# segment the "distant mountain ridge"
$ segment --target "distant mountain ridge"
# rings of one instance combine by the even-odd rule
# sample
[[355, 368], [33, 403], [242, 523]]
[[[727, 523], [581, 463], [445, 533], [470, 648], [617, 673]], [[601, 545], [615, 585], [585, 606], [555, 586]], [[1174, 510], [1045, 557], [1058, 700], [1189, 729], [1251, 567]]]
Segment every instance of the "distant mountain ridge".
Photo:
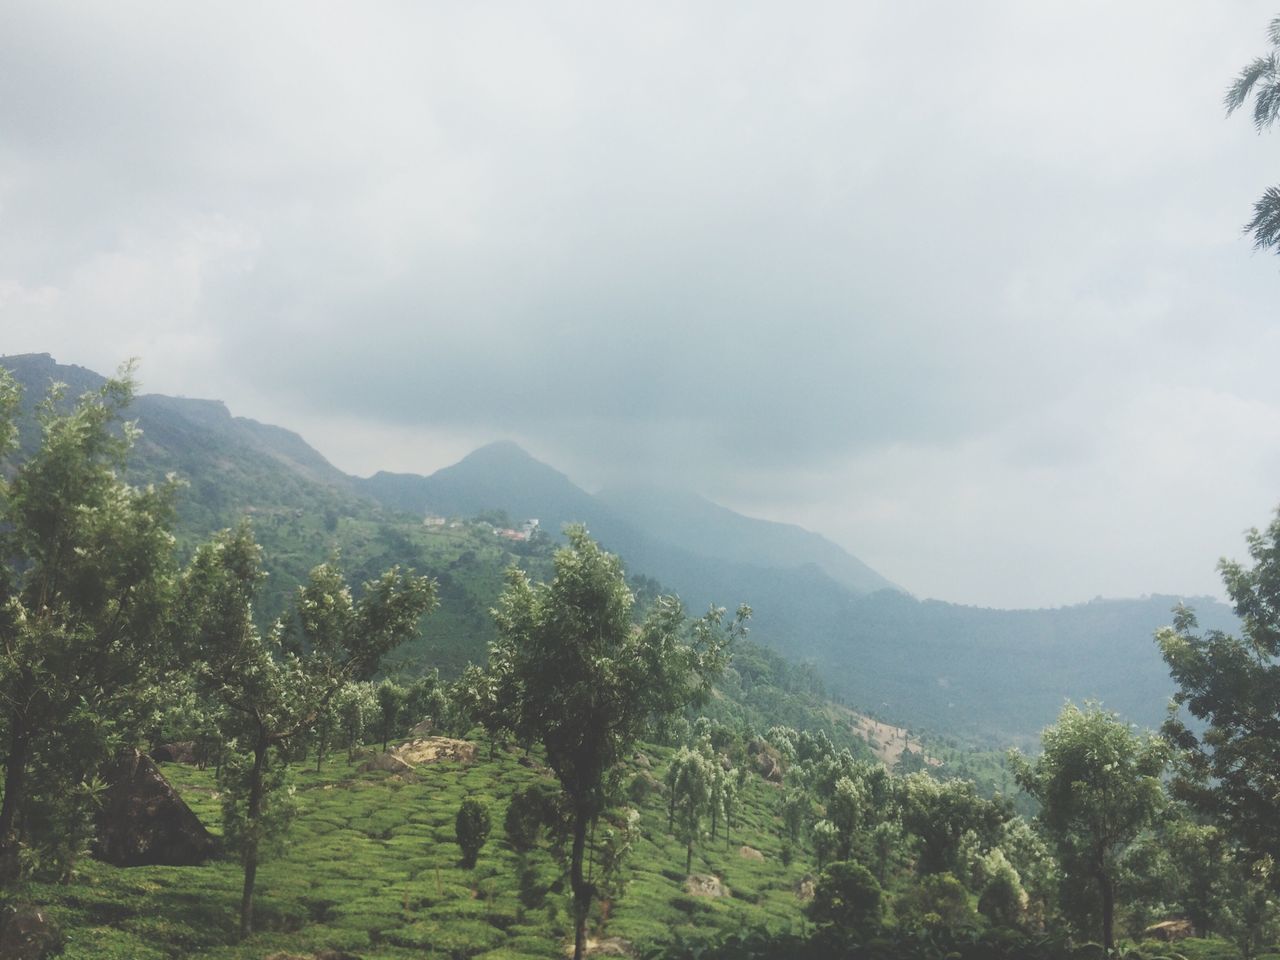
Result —
[[[812, 662], [833, 694], [896, 722], [1005, 740], [1031, 737], [1053, 719], [1065, 699], [1097, 698], [1138, 723], [1157, 725], [1173, 687], [1151, 637], [1169, 619], [1173, 596], [1109, 601], [1048, 610], [992, 610], [914, 599], [825, 537], [796, 527], [745, 517], [695, 495], [651, 488], [618, 488], [593, 496], [510, 441], [490, 444], [430, 476], [381, 472], [365, 480], [344, 474], [294, 432], [232, 415], [222, 402], [151, 395], [137, 396], [132, 410], [143, 430], [129, 474], [140, 483], [177, 472], [191, 487], [180, 503], [179, 540], [190, 543], [248, 513], [275, 562], [271, 580], [285, 592], [325, 555], [346, 517], [377, 533], [385, 543], [365, 561], [383, 557], [434, 570], [408, 535], [425, 513], [467, 517], [496, 508], [517, 520], [536, 517], [553, 533], [568, 521], [582, 521], [605, 546], [621, 556], [630, 572], [648, 575], [679, 594], [691, 609], [748, 602], [753, 608], [752, 636], [795, 660]], [[47, 353], [0, 358], [25, 388], [21, 443], [29, 451], [37, 440], [31, 411], [53, 380], [67, 383], [73, 397], [104, 382], [86, 368], [57, 364]], [[484, 611], [500, 586], [498, 567], [477, 596], [457, 592], [449, 628], [467, 632], [451, 642], [480, 659], [490, 629]], [[1235, 617], [1223, 604], [1203, 598], [1194, 603], [1206, 628], [1234, 629]], [[368, 533], [356, 531], [353, 542], [371, 551]]]

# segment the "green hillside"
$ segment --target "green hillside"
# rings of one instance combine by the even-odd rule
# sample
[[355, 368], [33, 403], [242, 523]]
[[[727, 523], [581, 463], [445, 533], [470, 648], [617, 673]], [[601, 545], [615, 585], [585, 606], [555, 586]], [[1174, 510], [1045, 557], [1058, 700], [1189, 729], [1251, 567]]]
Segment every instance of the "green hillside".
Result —
[[[553, 853], [543, 848], [522, 855], [503, 839], [502, 824], [507, 804], [515, 791], [550, 779], [520, 762], [518, 751], [505, 751], [489, 761], [483, 748], [475, 762], [444, 761], [419, 766], [412, 776], [358, 772], [344, 755], [332, 756], [320, 775], [309, 763], [294, 770], [300, 814], [286, 850], [261, 869], [258, 914], [262, 930], [245, 943], [234, 943], [240, 865], [222, 860], [203, 867], [148, 867], [123, 869], [85, 860], [78, 883], [71, 886], [30, 884], [13, 895], [45, 904], [69, 936], [64, 960], [169, 960], [173, 958], [262, 958], [276, 949], [294, 954], [336, 947], [365, 958], [553, 958], [572, 930]], [[718, 876], [729, 889], [728, 897], [691, 897], [684, 891], [684, 848], [667, 834], [662, 798], [656, 794], [639, 804], [641, 837], [633, 855], [630, 885], [610, 910], [605, 933], [637, 942], [664, 940], [674, 933], [708, 940], [745, 927], [798, 928], [801, 922], [797, 890], [812, 868], [800, 859], [784, 866], [775, 818], [776, 788], [753, 776], [743, 791], [740, 816], [729, 838], [698, 845], [694, 871]], [[459, 803], [467, 796], [482, 798], [490, 806], [494, 829], [473, 870], [460, 867], [453, 822]], [[218, 810], [212, 772], [171, 764], [164, 769], [205, 822], [216, 829]], [[644, 755], [659, 774], [672, 751], [648, 746]], [[763, 860], [741, 855], [744, 843], [762, 852]]]

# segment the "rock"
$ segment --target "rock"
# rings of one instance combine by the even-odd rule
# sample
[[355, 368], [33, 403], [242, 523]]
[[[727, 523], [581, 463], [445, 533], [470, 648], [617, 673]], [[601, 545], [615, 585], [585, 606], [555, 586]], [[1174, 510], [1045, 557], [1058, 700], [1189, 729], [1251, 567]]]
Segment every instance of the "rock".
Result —
[[135, 750], [121, 758], [108, 769], [104, 778], [109, 785], [97, 818], [97, 836], [92, 850], [97, 858], [120, 867], [151, 865], [187, 866], [203, 863], [218, 853], [218, 843], [169, 783], [151, 759]]
[[414, 773], [414, 767], [403, 759], [393, 752], [378, 754], [358, 767], [358, 772], [384, 771], [394, 774], [405, 775]]
[[410, 738], [424, 738], [430, 736], [434, 728], [434, 721], [430, 718], [425, 718], [413, 726], [409, 731]]
[[1143, 933], [1144, 938], [1167, 942], [1172, 942], [1189, 938], [1195, 935], [1194, 925], [1187, 919], [1171, 919], [1153, 925], [1145, 929]]
[[7, 905], [0, 913], [0, 958], [7, 960], [42, 960], [62, 951], [63, 939], [60, 930], [42, 909], [28, 905]]
[[[588, 937], [584, 945], [583, 957], [630, 957], [634, 956], [633, 948], [631, 943], [619, 937], [609, 937], [598, 940]], [[567, 957], [573, 957], [574, 945], [571, 940], [566, 947], [564, 952]]]
[[194, 741], [182, 741], [162, 745], [155, 748], [150, 755], [151, 759], [157, 762], [168, 762], [188, 764], [194, 764], [198, 763], [196, 751], [196, 745]]
[[742, 858], [750, 860], [763, 861], [765, 858], [764, 854], [759, 850], [750, 846], [744, 845], [740, 847], [739, 853]]
[[697, 896], [717, 898], [726, 896], [728, 891], [719, 878], [712, 875], [693, 874], [688, 877], [685, 883], [685, 891], [693, 896]]
[[641, 770], [632, 777], [628, 786], [628, 795], [633, 801], [641, 802], [651, 796], [661, 796], [665, 794], [667, 789], [664, 783], [645, 770]]
[[439, 737], [425, 737], [410, 741], [394, 749], [392, 753], [409, 764], [420, 764], [450, 760], [464, 762], [473, 762], [476, 756], [476, 745], [468, 741]]
[[775, 783], [780, 783], [783, 779], [783, 771], [777, 759], [762, 751], [756, 758], [756, 764], [758, 772], [765, 780]]

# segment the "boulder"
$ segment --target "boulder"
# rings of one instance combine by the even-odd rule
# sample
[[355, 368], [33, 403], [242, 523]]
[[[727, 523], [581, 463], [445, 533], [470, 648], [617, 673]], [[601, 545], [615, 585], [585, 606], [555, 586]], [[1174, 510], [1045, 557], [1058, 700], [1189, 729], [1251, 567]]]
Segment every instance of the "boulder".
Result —
[[1166, 942], [1172, 942], [1189, 938], [1195, 935], [1194, 925], [1187, 919], [1171, 919], [1153, 925], [1145, 929], [1143, 933], [1144, 938]]
[[198, 763], [195, 741], [180, 741], [161, 745], [152, 750], [150, 755], [151, 759], [157, 762], [170, 762], [188, 764], [194, 764]]
[[430, 718], [425, 718], [414, 725], [409, 731], [410, 738], [423, 738], [431, 735], [434, 728], [434, 721]]
[[358, 772], [382, 771], [402, 775], [414, 773], [414, 767], [393, 752], [378, 754], [358, 767]]
[[476, 745], [468, 741], [439, 737], [425, 737], [410, 741], [394, 749], [393, 754], [408, 763], [413, 765], [442, 761], [473, 762], [476, 756]]
[[645, 770], [641, 770], [632, 777], [628, 786], [628, 796], [635, 802], [642, 802], [651, 796], [660, 796], [665, 795], [667, 789], [664, 783]]
[[[588, 958], [601, 957], [634, 957], [634, 952], [631, 943], [619, 937], [611, 937], [596, 939], [588, 937], [584, 945], [583, 955]], [[572, 957], [574, 952], [574, 944], [570, 941], [564, 950], [565, 956]]]
[[688, 877], [685, 883], [685, 891], [693, 896], [717, 898], [726, 896], [728, 892], [726, 888], [718, 877], [712, 875], [694, 874]]
[[105, 778], [108, 785], [97, 819], [97, 836], [92, 850], [97, 858], [120, 867], [151, 865], [189, 866], [204, 863], [218, 852], [218, 843], [166, 779], [151, 759], [135, 750], [123, 756], [107, 770]]
[[742, 858], [750, 860], [762, 861], [766, 858], [761, 851], [748, 845], [744, 845], [740, 847], [739, 853]]
[[9, 905], [0, 910], [0, 958], [7, 960], [42, 960], [61, 952], [64, 942], [60, 930], [43, 909], [29, 905]]

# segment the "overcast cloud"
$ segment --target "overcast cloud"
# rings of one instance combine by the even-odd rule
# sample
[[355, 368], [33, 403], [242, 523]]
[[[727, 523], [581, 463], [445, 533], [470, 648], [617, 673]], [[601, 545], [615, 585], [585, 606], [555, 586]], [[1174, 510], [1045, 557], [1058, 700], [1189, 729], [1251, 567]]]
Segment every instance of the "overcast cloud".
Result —
[[1259, 139], [1244, 117], [1224, 121], [1220, 97], [1231, 76], [1262, 49], [1275, 3], [1162, 2], [387, 4], [0, 3], [0, 352], [41, 351], [106, 372], [136, 354], [147, 390], [226, 399], [234, 412], [295, 428], [344, 470], [434, 470], [489, 439], [512, 438], [588, 487], [633, 480], [676, 482], [742, 511], [817, 528], [917, 595], [1001, 606], [1049, 605], [1146, 592], [1220, 593], [1213, 564], [1280, 503], [1280, 258], [1252, 252], [1240, 229], [1257, 194], [1280, 178], [1280, 132]]

